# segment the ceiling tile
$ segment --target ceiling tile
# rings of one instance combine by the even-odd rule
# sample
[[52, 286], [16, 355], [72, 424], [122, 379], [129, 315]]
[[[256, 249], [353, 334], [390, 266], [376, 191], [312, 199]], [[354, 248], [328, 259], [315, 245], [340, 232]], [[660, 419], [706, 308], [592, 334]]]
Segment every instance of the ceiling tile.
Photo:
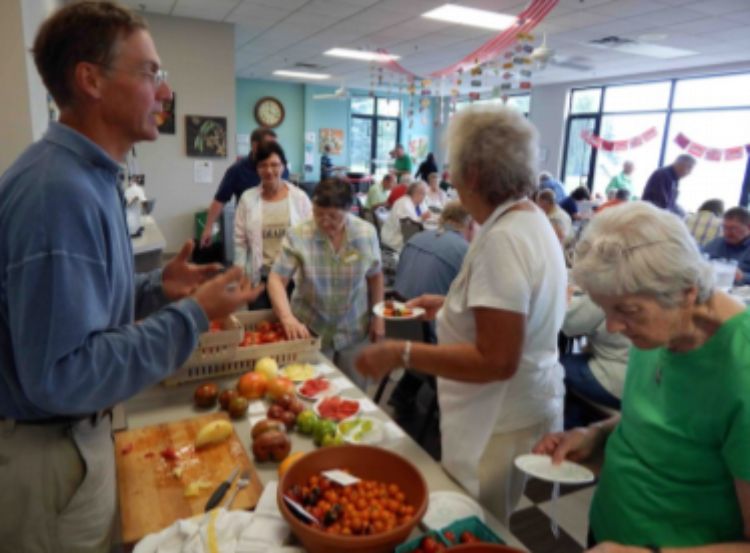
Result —
[[170, 14], [174, 1], [175, 0], [122, 0], [122, 4], [129, 7], [135, 11], [140, 12], [144, 12], [160, 14]]
[[593, 7], [589, 10], [593, 13], [614, 17], [624, 18], [644, 15], [664, 7], [651, 0], [617, 0], [619, 1]]
[[722, 31], [730, 27], [734, 27], [738, 26], [729, 22], [726, 19], [718, 17], [703, 18], [695, 21], [668, 26], [671, 32], [681, 34], [698, 34]]
[[290, 14], [294, 10], [291, 8], [286, 8], [249, 3], [246, 1], [237, 7], [227, 16], [226, 21], [251, 26], [261, 23], [265, 25], [269, 25], [277, 22]]
[[694, 4], [688, 4], [687, 8], [710, 15], [715, 15], [730, 14], [734, 12], [744, 11], [748, 9], [749, 4], [748, 0], [711, 0], [710, 2], [704, 1], [695, 2]]
[[171, 13], [173, 15], [181, 17], [187, 17], [218, 21], [223, 21], [241, 2], [241, 0], [213, 0], [210, 2], [205, 2], [201, 0], [177, 0]]

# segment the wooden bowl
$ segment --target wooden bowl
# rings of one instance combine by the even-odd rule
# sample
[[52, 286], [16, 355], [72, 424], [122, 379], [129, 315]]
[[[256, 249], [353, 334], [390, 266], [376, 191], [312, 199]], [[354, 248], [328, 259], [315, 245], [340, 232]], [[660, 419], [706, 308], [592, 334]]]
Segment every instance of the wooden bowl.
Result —
[[[426, 512], [428, 500], [428, 488], [423, 476], [413, 464], [396, 454], [381, 448], [363, 445], [344, 445], [318, 449], [305, 455], [290, 467], [278, 484], [277, 502], [280, 511], [308, 553], [348, 553], [354, 551], [365, 553], [390, 553], [398, 545], [406, 540], [414, 527]], [[351, 536], [333, 535], [308, 525], [295, 516], [283, 500], [283, 493], [295, 484], [304, 485], [311, 476], [327, 469], [349, 469], [353, 475], [362, 478], [397, 484], [405, 495], [407, 502], [415, 507], [414, 517], [408, 522], [389, 531], [373, 535]]]

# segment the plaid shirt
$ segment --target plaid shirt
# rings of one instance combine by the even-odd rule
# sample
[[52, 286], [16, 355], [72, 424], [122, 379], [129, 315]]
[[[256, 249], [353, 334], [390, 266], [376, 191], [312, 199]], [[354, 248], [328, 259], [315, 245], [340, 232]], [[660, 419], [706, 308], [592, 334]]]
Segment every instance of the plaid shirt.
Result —
[[334, 252], [330, 242], [318, 229], [314, 220], [308, 220], [290, 229], [283, 240], [281, 250], [271, 270], [286, 279], [296, 275], [291, 308], [296, 317], [321, 337], [323, 349], [339, 350], [364, 339], [367, 335], [370, 316], [369, 308], [367, 278], [377, 275], [381, 270], [380, 249], [375, 229], [371, 224], [348, 214], [345, 228], [346, 236], [339, 253]]
[[722, 219], [715, 216], [711, 211], [700, 211], [696, 213], [689, 215], [686, 220], [686, 225], [700, 247], [703, 247], [717, 237], [721, 235], [721, 229]]

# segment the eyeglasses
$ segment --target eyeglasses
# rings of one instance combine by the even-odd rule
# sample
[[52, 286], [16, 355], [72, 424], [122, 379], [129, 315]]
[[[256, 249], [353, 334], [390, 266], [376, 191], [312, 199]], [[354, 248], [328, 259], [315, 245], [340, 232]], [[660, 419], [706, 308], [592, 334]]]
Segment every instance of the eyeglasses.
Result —
[[167, 82], [168, 74], [167, 70], [161, 69], [152, 70], [146, 69], [124, 69], [96, 63], [95, 65], [98, 65], [108, 71], [118, 71], [131, 74], [141, 75], [147, 78], [156, 88]]

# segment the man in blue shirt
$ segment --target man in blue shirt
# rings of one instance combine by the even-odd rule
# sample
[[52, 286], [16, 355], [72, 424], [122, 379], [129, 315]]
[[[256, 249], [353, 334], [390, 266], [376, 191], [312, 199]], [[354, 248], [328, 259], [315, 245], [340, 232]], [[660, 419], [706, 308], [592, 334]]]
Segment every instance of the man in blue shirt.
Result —
[[722, 236], [714, 239], [702, 249], [711, 259], [727, 259], [736, 260], [738, 265], [734, 284], [741, 285], [750, 284], [750, 212], [742, 207], [734, 207], [725, 212], [722, 222]]
[[[425, 294], [446, 295], [453, 281], [459, 272], [472, 237], [473, 219], [459, 202], [455, 201], [446, 204], [440, 216], [440, 229], [422, 231], [412, 237], [403, 248], [399, 260], [394, 287], [397, 294], [404, 300], [410, 300]], [[414, 399], [422, 384], [423, 378], [407, 370], [393, 392], [389, 401], [398, 411], [403, 412], [414, 407]], [[435, 344], [436, 340], [434, 322], [426, 323], [426, 338]]]
[[[273, 130], [266, 128], [257, 128], [251, 135], [251, 150], [247, 157], [238, 159], [226, 172], [209, 207], [205, 224], [201, 237], [200, 246], [205, 248], [211, 244], [213, 227], [224, 207], [234, 196], [235, 205], [247, 189], [257, 186], [260, 182], [260, 177], [257, 171], [254, 156], [257, 150], [266, 141], [276, 141], [277, 135]], [[289, 176], [289, 169], [285, 166], [281, 177], [286, 180]]]
[[648, 180], [642, 196], [642, 200], [650, 202], [659, 207], [670, 211], [680, 216], [684, 216], [684, 212], [677, 203], [677, 199], [679, 192], [679, 181], [683, 178], [687, 177], [692, 171], [696, 163], [696, 159], [687, 154], [681, 154], [672, 165], [660, 168], [654, 171]]
[[555, 179], [552, 174], [546, 171], [544, 171], [539, 174], [539, 189], [542, 190], [549, 189], [553, 191], [555, 195], [555, 201], [558, 205], [565, 199], [566, 195], [565, 190], [561, 182]]
[[42, 25], [33, 44], [34, 60], [46, 86], [60, 109], [60, 123], [52, 123], [42, 140], [30, 146], [0, 179], [0, 422], [0, 550], [42, 552], [107, 552], [117, 503], [110, 417], [104, 413], [113, 405], [162, 380], [187, 359], [211, 319], [224, 317], [257, 295], [237, 269], [215, 277], [216, 266], [197, 267], [186, 262], [193, 248], [190, 241], [164, 269], [134, 278], [133, 253], [127, 229], [118, 165], [136, 142], [158, 138], [156, 116], [171, 93], [152, 40], [141, 17], [110, 2], [84, 2], [65, 5]]

